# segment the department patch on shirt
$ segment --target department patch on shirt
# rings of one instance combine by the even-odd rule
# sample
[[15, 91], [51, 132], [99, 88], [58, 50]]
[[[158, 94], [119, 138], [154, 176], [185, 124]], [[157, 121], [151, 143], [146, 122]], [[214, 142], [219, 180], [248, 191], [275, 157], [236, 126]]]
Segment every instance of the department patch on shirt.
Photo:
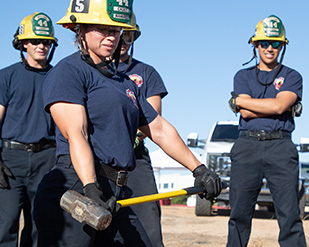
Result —
[[137, 102], [136, 98], [133, 92], [129, 89], [127, 89], [126, 92], [127, 96], [132, 99], [133, 102], [136, 107], [139, 108]]
[[280, 89], [284, 82], [284, 78], [282, 77], [277, 78], [274, 82], [274, 85], [277, 90], [281, 90]]
[[140, 76], [136, 74], [133, 74], [129, 76], [131, 80], [135, 82], [138, 87], [141, 87], [143, 83], [143, 78]]

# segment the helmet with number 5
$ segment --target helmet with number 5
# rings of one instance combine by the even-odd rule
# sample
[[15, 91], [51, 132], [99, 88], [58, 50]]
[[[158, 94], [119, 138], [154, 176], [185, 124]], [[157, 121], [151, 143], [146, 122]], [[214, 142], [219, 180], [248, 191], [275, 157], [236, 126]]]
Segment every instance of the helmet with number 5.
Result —
[[133, 0], [71, 0], [70, 5], [65, 15], [62, 19], [57, 22], [57, 24], [61, 24], [63, 27], [68, 28], [74, 31], [76, 24], [99, 24], [103, 25], [116, 26], [126, 28], [131, 28], [132, 26], [130, 25], [132, 13], [132, 6]]

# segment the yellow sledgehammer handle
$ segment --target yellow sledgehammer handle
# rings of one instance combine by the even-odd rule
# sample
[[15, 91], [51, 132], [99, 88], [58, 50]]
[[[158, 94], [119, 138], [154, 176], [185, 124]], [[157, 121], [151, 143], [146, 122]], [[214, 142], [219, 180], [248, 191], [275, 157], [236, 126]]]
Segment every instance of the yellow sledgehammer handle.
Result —
[[125, 207], [134, 205], [139, 204], [166, 199], [179, 196], [188, 195], [199, 194], [204, 192], [203, 188], [201, 187], [191, 187], [180, 190], [162, 193], [155, 194], [143, 196], [132, 198], [122, 200], [118, 200], [117, 203], [121, 205], [121, 207]]

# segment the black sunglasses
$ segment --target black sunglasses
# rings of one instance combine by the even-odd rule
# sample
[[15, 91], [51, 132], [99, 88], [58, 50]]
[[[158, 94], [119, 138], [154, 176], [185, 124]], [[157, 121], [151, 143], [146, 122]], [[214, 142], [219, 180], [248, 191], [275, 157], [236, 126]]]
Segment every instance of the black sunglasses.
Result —
[[49, 46], [51, 45], [53, 41], [52, 40], [42, 39], [30, 39], [29, 42], [33, 45], [38, 45], [42, 43], [44, 46]]
[[278, 41], [259, 41], [259, 43], [263, 49], [265, 49], [269, 47], [269, 45], [271, 45], [273, 49], [279, 49], [281, 45], [282, 42]]

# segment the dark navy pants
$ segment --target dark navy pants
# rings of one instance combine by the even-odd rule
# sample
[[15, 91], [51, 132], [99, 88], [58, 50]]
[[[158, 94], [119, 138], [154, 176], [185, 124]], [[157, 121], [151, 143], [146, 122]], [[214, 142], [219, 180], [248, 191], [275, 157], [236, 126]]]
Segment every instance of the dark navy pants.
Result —
[[281, 247], [289, 247], [293, 246], [302, 247], [306, 246], [306, 242], [303, 230], [302, 222], [299, 216], [299, 194], [298, 190], [299, 174], [298, 153], [295, 146], [290, 138], [286, 138], [277, 140], [269, 140], [261, 141], [254, 139], [250, 139], [239, 137], [236, 141], [231, 151], [231, 158], [232, 162], [230, 188], [230, 195], [231, 213], [229, 222], [228, 247], [242, 247], [247, 246], [251, 230], [251, 223], [257, 198], [262, 185], [262, 178], [266, 178], [274, 201], [275, 211], [280, 230], [279, 237], [279, 243]]
[[[139, 143], [141, 144], [135, 148], [136, 164], [136, 168], [131, 172], [129, 172], [129, 176], [127, 185], [133, 192], [133, 197], [148, 195], [158, 193], [157, 189], [154, 175], [150, 159], [148, 150], [143, 143]], [[131, 207], [134, 212], [138, 217], [145, 229], [153, 247], [160, 247], [164, 246], [163, 244], [161, 226], [161, 209], [159, 201], [154, 201], [156, 202], [152, 202], [131, 206]], [[118, 241], [123, 242], [122, 240], [117, 237]]]
[[[97, 231], [87, 225], [80, 223], [72, 218], [70, 214], [61, 209], [60, 204], [60, 199], [67, 189], [71, 189], [83, 194], [83, 187], [71, 163], [69, 156], [62, 156], [57, 162], [56, 166], [44, 177], [38, 188], [34, 208], [34, 213], [35, 221], [38, 231], [38, 247], [62, 247], [66, 246], [75, 247], [110, 247], [114, 246], [114, 238], [117, 231], [119, 231], [124, 240], [126, 246], [142, 247], [151, 245], [144, 229], [136, 216], [129, 207], [121, 208], [113, 217], [112, 222], [108, 228], [102, 231]], [[97, 175], [97, 180], [101, 187], [106, 199], [115, 194], [116, 188], [116, 184], [113, 182]], [[131, 195], [126, 186], [122, 187], [120, 195], [117, 199], [124, 199]]]
[[17, 246], [19, 235], [19, 220], [21, 211], [23, 208], [25, 219], [25, 226], [21, 236], [21, 246], [28, 247], [33, 247], [37, 246], [37, 234], [33, 219], [33, 203], [38, 184], [46, 173], [55, 165], [55, 148], [51, 148], [38, 152], [30, 152], [14, 149], [2, 148], [1, 156], [4, 163], [11, 171], [15, 177], [15, 179], [9, 179], [10, 189], [0, 189], [0, 197], [1, 201], [0, 206], [0, 247], [10, 247]]

